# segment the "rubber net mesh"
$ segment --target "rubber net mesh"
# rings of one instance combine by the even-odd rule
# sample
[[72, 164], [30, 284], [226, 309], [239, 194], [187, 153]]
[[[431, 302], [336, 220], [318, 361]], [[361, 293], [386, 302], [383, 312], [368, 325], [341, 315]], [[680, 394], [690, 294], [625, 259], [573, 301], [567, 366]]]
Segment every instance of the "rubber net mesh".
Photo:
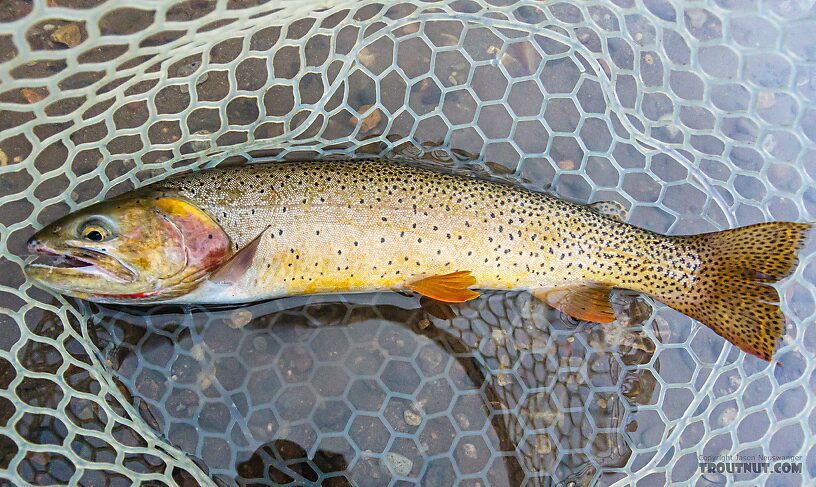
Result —
[[801, 474], [758, 474], [759, 481], [812, 485], [816, 464], [814, 441], [815, 266], [808, 247], [794, 276], [780, 286], [789, 325], [774, 366], [746, 356], [697, 323], [658, 304], [625, 294], [615, 298], [621, 322], [609, 327], [571, 322], [520, 293], [489, 293], [442, 319], [422, 311], [416, 298], [397, 295], [298, 298], [237, 309], [106, 309], [52, 295], [31, 286], [22, 272], [26, 240], [36, 229], [79, 207], [188, 169], [266, 160], [342, 157], [410, 158], [511, 179], [581, 202], [615, 200], [626, 206], [630, 223], [676, 235], [772, 220], [816, 220], [816, 24], [809, 2], [618, 0], [614, 2], [484, 2], [469, 0], [400, 3], [336, 2], [13, 0], [0, 6], [0, 476], [18, 486], [76, 482], [86, 485], [257, 483], [392, 485], [506, 485], [722, 482], [756, 483], [755, 474], [700, 473], [698, 455], [794, 455], [804, 464]]

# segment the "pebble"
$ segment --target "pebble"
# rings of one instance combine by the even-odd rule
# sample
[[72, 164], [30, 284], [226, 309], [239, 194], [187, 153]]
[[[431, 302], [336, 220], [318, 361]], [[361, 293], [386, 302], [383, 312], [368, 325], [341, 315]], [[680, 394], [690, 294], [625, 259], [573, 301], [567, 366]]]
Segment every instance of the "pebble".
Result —
[[422, 416], [410, 409], [406, 409], [403, 414], [406, 424], [413, 426], [417, 426], [421, 424], [422, 420]]
[[[360, 133], [363, 135], [367, 134], [376, 128], [382, 119], [382, 111], [378, 108], [362, 119]], [[360, 112], [364, 112], [370, 109], [372, 105], [365, 105], [360, 108]], [[356, 125], [360, 121], [355, 117], [351, 117], [352, 124]]]
[[550, 453], [552, 450], [552, 445], [549, 436], [543, 435], [539, 435], [536, 439], [535, 449], [537, 453], [542, 455]]
[[413, 467], [413, 462], [408, 458], [400, 454], [392, 452], [386, 452], [383, 457], [382, 460], [385, 467], [398, 476], [405, 476], [409, 475]]
[[508, 333], [504, 330], [498, 329], [491, 331], [491, 336], [494, 341], [498, 344], [502, 344], [505, 343]]
[[366, 67], [370, 69], [374, 67], [376, 59], [376, 56], [373, 50], [372, 46], [367, 46], [361, 50], [358, 55], [358, 61]]
[[212, 375], [202, 372], [197, 375], [197, 384], [199, 389], [204, 390], [208, 389], [212, 385], [213, 381]]
[[757, 108], [764, 109], [772, 107], [776, 102], [776, 97], [774, 93], [769, 91], [760, 91], [757, 96]]
[[702, 27], [708, 18], [708, 13], [702, 9], [693, 8], [685, 10], [685, 14], [691, 26], [698, 29]]
[[724, 410], [720, 419], [720, 424], [724, 426], [730, 424], [734, 421], [737, 416], [737, 412], [736, 408], [729, 407]]
[[566, 160], [562, 160], [558, 162], [559, 167], [563, 170], [571, 170], [575, 169], [576, 165], [574, 161], [568, 159]]
[[44, 98], [37, 91], [27, 88], [21, 89], [21, 93], [28, 103], [34, 103], [38, 102]]
[[239, 309], [231, 312], [230, 314], [230, 318], [227, 322], [227, 324], [230, 328], [237, 329], [241, 328], [245, 326], [252, 321], [253, 315], [251, 311], [243, 309]]
[[191, 355], [196, 361], [203, 362], [205, 357], [205, 353], [204, 348], [201, 344], [196, 344], [191, 348], [190, 353]]
[[52, 41], [70, 47], [74, 47], [82, 42], [82, 36], [79, 27], [75, 24], [66, 24], [54, 31], [50, 36]]

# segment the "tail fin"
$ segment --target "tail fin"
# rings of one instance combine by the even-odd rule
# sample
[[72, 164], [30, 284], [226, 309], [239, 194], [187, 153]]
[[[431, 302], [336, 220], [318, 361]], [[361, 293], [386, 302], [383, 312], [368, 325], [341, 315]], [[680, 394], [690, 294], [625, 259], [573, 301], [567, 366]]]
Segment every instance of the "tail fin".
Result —
[[687, 294], [665, 300], [666, 304], [706, 325], [744, 351], [765, 360], [771, 360], [777, 341], [784, 331], [785, 318], [779, 306], [779, 294], [772, 284], [789, 275], [795, 267], [798, 251], [812, 225], [787, 222], [775, 222], [754, 225], [721, 232], [682, 237], [700, 259], [700, 264]]

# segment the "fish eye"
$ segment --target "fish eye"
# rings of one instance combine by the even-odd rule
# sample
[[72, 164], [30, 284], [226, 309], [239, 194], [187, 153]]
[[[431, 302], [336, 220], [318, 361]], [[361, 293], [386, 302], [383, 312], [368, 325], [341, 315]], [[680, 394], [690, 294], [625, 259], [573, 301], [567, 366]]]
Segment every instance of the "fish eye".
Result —
[[105, 227], [98, 224], [88, 224], [83, 228], [82, 232], [82, 236], [87, 240], [94, 242], [101, 242], [107, 239], [110, 235], [110, 233]]

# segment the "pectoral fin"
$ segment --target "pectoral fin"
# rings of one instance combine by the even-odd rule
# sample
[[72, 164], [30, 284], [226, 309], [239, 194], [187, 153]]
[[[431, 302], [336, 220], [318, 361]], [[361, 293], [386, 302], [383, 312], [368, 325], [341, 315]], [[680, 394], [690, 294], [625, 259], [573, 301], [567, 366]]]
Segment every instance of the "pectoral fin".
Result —
[[580, 320], [606, 324], [616, 320], [609, 298], [610, 287], [599, 285], [586, 284], [550, 289], [533, 291], [532, 294], [540, 300], [570, 316]]
[[231, 284], [237, 282], [247, 271], [251, 266], [253, 262], [262, 238], [270, 226], [267, 226], [260, 234], [230, 257], [230, 258], [210, 275], [209, 280], [219, 284]]
[[410, 290], [438, 301], [450, 303], [464, 302], [479, 297], [479, 293], [468, 288], [476, 283], [476, 279], [472, 276], [470, 271], [460, 271], [442, 275], [436, 275], [420, 279], [414, 282], [409, 283], [405, 287]]

